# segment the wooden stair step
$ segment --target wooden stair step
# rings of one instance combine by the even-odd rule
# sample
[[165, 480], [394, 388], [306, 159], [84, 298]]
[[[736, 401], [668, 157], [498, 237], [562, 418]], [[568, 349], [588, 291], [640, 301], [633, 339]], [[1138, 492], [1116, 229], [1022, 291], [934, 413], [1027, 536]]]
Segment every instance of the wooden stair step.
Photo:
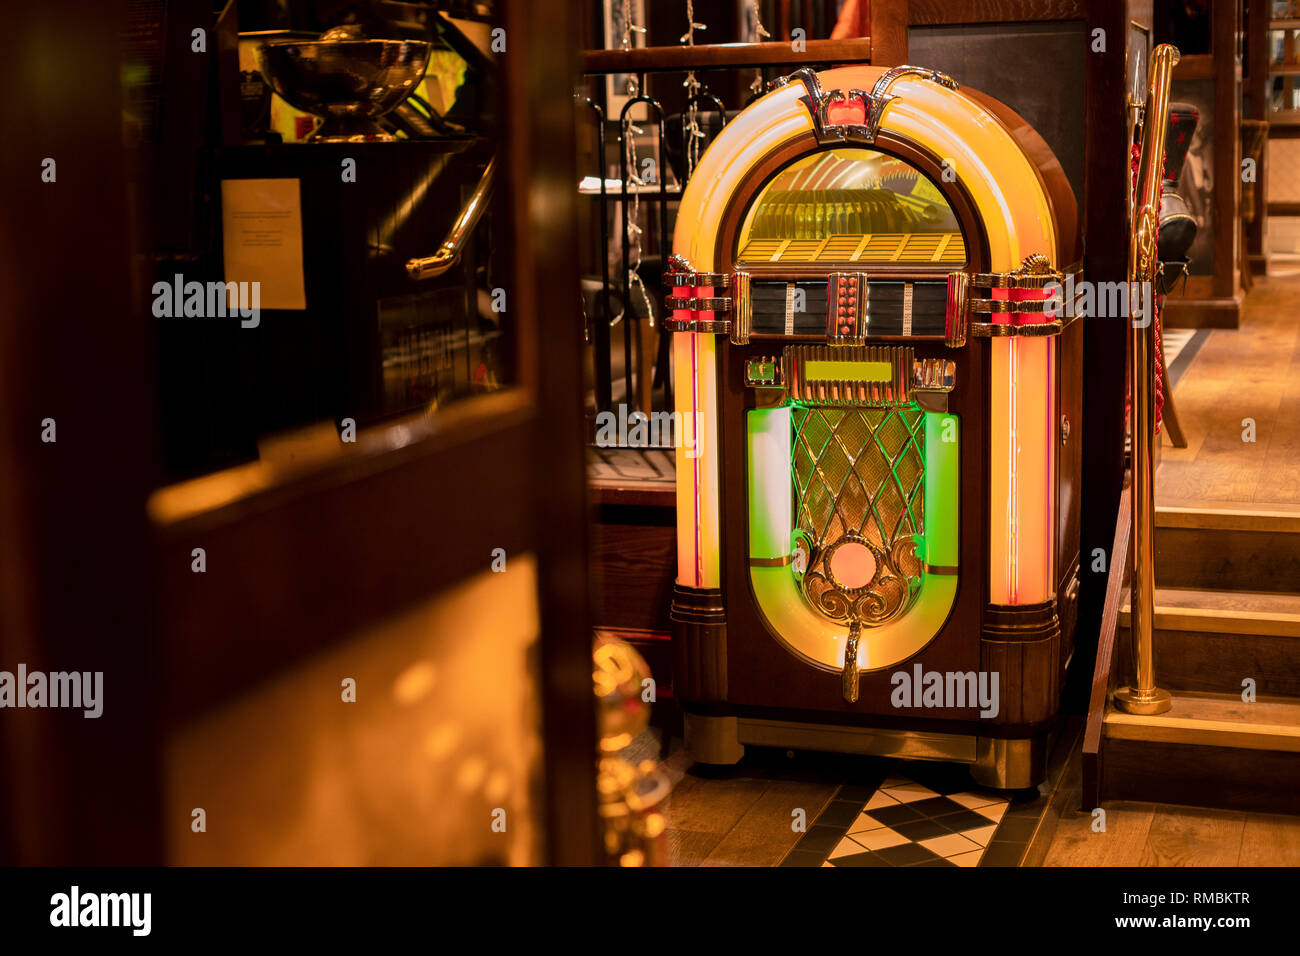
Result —
[[1125, 714], [1109, 701], [1103, 724], [1102, 797], [1106, 800], [1132, 800], [1268, 812], [1300, 813], [1300, 699], [1263, 698], [1248, 704], [1235, 695], [1175, 693], [1171, 711], [1154, 717]]
[[[1157, 629], [1284, 637], [1300, 637], [1300, 595], [1267, 591], [1231, 591], [1184, 588], [1157, 587], [1155, 591], [1154, 625]], [[1129, 626], [1131, 608], [1130, 591], [1126, 589], [1118, 623]]]
[[1207, 502], [1194, 505], [1156, 504], [1156, 527], [1183, 528], [1229, 531], [1261, 531], [1300, 534], [1300, 505], [1237, 503], [1228, 504]]
[[[1246, 591], [1213, 591], [1200, 589], [1156, 588], [1153, 616], [1157, 683], [1171, 690], [1240, 694], [1245, 677], [1254, 680], [1257, 694], [1300, 697], [1300, 595]], [[1129, 654], [1130, 601], [1127, 590], [1122, 599], [1118, 620], [1121, 654]], [[1127, 673], [1127, 657], [1121, 659], [1121, 672]]]
[[1300, 506], [1235, 504], [1229, 505], [1158, 505], [1155, 515], [1156, 533], [1155, 563], [1157, 584], [1164, 587], [1286, 592], [1300, 591]]
[[1300, 699], [1261, 697], [1248, 704], [1239, 695], [1175, 693], [1170, 711], [1162, 715], [1148, 716], [1128, 714], [1111, 705], [1104, 718], [1104, 734], [1109, 738], [1166, 742], [1202, 746], [1226, 746], [1244, 749], [1285, 751], [1300, 754]]

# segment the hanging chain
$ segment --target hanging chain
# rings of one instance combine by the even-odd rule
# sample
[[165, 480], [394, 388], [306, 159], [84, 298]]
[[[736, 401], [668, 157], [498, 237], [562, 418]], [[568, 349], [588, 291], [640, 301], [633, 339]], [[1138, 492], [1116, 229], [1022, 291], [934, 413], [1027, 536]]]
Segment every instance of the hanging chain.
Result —
[[[762, 23], [760, 13], [761, 4], [760, 0], [748, 0], [747, 4], [752, 14], [754, 28], [755, 42], [761, 42], [765, 39], [769, 39], [771, 35]], [[750, 86], [751, 93], [758, 94], [762, 92], [764, 84], [762, 69], [756, 71], [754, 80]]]
[[686, 4], [688, 24], [688, 31], [679, 38], [679, 42], [689, 46], [694, 46], [694, 39], [693, 35], [696, 30], [703, 30], [707, 29], [706, 25], [694, 21], [694, 7], [693, 0], [687, 0]]
[[695, 76], [694, 71], [689, 71], [683, 85], [686, 89], [688, 98], [686, 115], [687, 120], [684, 126], [684, 149], [686, 164], [686, 181], [689, 181], [699, 160], [703, 141], [706, 135], [699, 123], [698, 98], [703, 88]]
[[623, 0], [622, 9], [623, 32], [620, 46], [621, 50], [626, 51], [632, 49], [632, 32], [646, 34], [646, 28], [632, 24], [632, 0]]
[[[691, 69], [683, 84], [687, 91], [687, 121], [683, 128], [683, 150], [686, 162], [686, 182], [690, 179], [699, 158], [702, 141], [705, 135], [699, 123], [699, 114], [697, 98], [701, 92], [702, 86]], [[694, 46], [694, 31], [707, 29], [706, 25], [695, 21], [693, 0], [686, 0], [688, 31], [680, 38], [680, 42], [689, 46]]]
[[[627, 234], [631, 247], [629, 260], [626, 264], [629, 293], [634, 289], [640, 294], [651, 329], [655, 327], [655, 315], [651, 300], [639, 272], [642, 259], [642, 229], [639, 223], [639, 188], [647, 184], [641, 175], [636, 152], [635, 136], [642, 133], [641, 127], [634, 125], [630, 113], [623, 121], [623, 135], [628, 176], [624, 186], [623, 201], [629, 203]], [[624, 303], [618, 314], [610, 322], [611, 327], [617, 324], [626, 313], [631, 303]], [[662, 171], [657, 171], [655, 175], [662, 175]]]

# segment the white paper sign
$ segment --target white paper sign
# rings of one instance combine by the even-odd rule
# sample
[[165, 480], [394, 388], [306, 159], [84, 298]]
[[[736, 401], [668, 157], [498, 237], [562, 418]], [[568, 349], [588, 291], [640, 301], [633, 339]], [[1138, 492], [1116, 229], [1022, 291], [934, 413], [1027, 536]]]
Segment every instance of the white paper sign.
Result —
[[299, 179], [293, 178], [279, 179], [235, 179], [222, 181], [224, 278], [228, 282], [258, 282], [260, 287], [260, 308], [265, 309], [301, 310], [306, 308], [302, 242], [302, 228]]

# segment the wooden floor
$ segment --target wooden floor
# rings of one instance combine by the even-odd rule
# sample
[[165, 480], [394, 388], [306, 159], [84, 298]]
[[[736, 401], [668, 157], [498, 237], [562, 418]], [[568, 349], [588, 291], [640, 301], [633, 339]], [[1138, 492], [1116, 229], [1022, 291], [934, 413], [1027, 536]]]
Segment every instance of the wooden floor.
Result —
[[[1180, 377], [1175, 394], [1179, 418], [1189, 446], [1176, 450], [1164, 439], [1155, 485], [1159, 505], [1268, 506], [1276, 510], [1300, 510], [1300, 276], [1259, 278], [1246, 299], [1239, 329], [1213, 330]], [[1242, 438], [1250, 419], [1254, 424], [1254, 442]]]
[[[1105, 831], [1095, 829], [1095, 816], [1080, 809], [1080, 755], [1075, 746], [1069, 764], [1021, 866], [1300, 866], [1300, 816], [1261, 814], [1142, 803], [1114, 802], [1106, 804]], [[768, 760], [756, 766], [708, 775], [692, 768], [685, 752], [678, 749], [663, 765], [675, 784], [666, 809], [670, 864], [676, 866], [777, 866], [802, 836], [792, 826], [792, 808], [804, 810], [806, 820], [812, 822], [833, 797], [841, 779], [840, 759], [827, 755], [799, 754], [785, 761]]]
[[690, 769], [691, 760], [681, 749], [666, 760], [664, 768], [675, 783], [667, 808], [670, 865], [679, 866], [777, 866], [803, 835], [793, 827], [792, 808], [805, 810], [804, 818], [810, 825], [827, 805], [842, 781], [834, 758], [813, 754], [799, 754], [782, 764], [768, 761], [706, 776]]
[[1080, 810], [1080, 757], [1076, 751], [1064, 782], [1048, 812], [1041, 843], [1026, 859], [1045, 866], [1289, 866], [1300, 866], [1300, 816], [1263, 814], [1135, 802], [1110, 802], [1105, 806], [1104, 832], [1094, 829], [1094, 814]]

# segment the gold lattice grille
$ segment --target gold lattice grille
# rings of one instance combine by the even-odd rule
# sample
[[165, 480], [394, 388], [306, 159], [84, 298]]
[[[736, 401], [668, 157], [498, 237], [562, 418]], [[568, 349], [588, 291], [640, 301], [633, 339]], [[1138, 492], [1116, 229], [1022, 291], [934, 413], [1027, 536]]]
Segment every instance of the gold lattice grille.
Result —
[[[797, 535], [807, 544], [807, 570], [802, 579], [803, 592], [810, 604], [830, 619], [871, 627], [890, 622], [908, 610], [919, 591], [923, 568], [916, 551], [924, 529], [924, 411], [914, 404], [885, 408], [852, 408], [828, 406], [797, 406], [792, 410], [794, 431], [791, 464], [797, 507]], [[868, 548], [874, 561], [872, 579], [862, 587], [850, 588], [836, 582], [830, 562], [838, 546], [848, 541]]]
[[859, 534], [886, 552], [900, 536], [918, 536], [923, 533], [924, 412], [914, 405], [895, 408], [794, 407], [794, 445], [792, 459], [798, 508], [798, 524], [817, 544], [825, 545], [847, 533]]

